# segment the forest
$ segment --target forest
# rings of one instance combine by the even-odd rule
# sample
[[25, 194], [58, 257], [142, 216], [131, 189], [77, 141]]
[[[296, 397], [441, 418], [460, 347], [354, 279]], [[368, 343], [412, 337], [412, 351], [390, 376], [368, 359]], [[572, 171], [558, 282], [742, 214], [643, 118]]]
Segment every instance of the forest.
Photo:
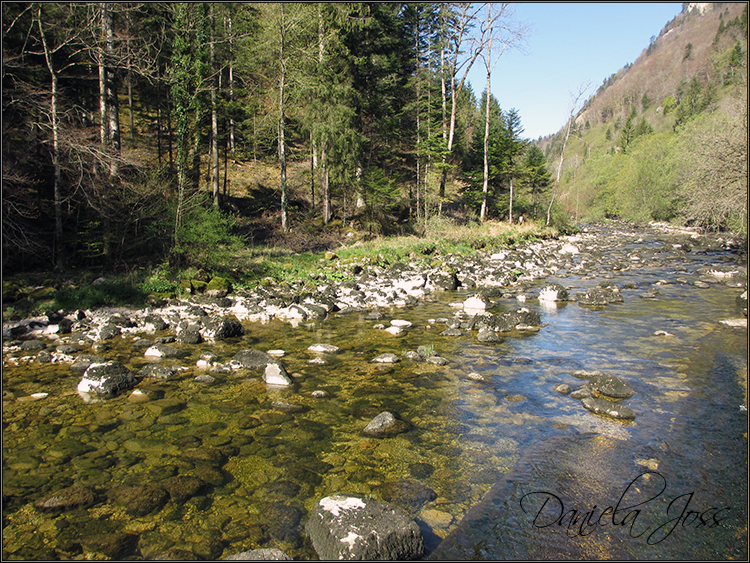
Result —
[[[239, 239], [265, 240], [247, 218], [273, 217], [274, 229], [286, 234], [302, 224], [331, 228], [352, 225], [376, 234], [415, 233], [432, 217], [457, 208], [481, 218], [541, 214], [549, 179], [542, 153], [524, 139], [520, 115], [486, 94], [478, 101], [465, 77], [473, 64], [492, 65], [502, 50], [522, 38], [525, 29], [514, 23], [506, 4], [308, 3], [3, 3], [3, 253], [5, 266], [64, 268], [106, 263], [116, 267], [148, 258], [184, 265]], [[508, 188], [515, 184], [514, 202]]]
[[[432, 222], [446, 218], [461, 222], [534, 220], [565, 229], [572, 217], [684, 220], [711, 228], [748, 227], [735, 201], [726, 213], [699, 208], [713, 198], [707, 181], [686, 183], [670, 176], [663, 191], [637, 179], [645, 166], [667, 175], [657, 156], [681, 130], [692, 130], [690, 144], [716, 145], [707, 130], [729, 131], [722, 119], [738, 123], [728, 145], [705, 164], [704, 178], [717, 176], [716, 159], [733, 154], [733, 190], [747, 193], [746, 142], [746, 75], [746, 42], [738, 41], [724, 61], [719, 94], [703, 77], [698, 85], [713, 96], [704, 105], [684, 86], [672, 109], [672, 132], [655, 131], [635, 109], [611, 129], [592, 152], [584, 134], [591, 130], [604, 136], [605, 113], [600, 124], [580, 121], [595, 96], [573, 108], [566, 127], [551, 141], [533, 143], [523, 135], [522, 116], [514, 108], [502, 108], [489, 87], [477, 95], [466, 77], [474, 64], [486, 71], [488, 87], [493, 66], [505, 50], [521, 44], [529, 29], [515, 20], [511, 5], [494, 3], [40, 3], [3, 2], [3, 267], [9, 272], [97, 267], [123, 270], [141, 263], [207, 267], [238, 246], [269, 243], [311, 251], [313, 242], [351, 229], [376, 235], [424, 235]], [[674, 150], [694, 164], [688, 150]], [[641, 151], [649, 158], [628, 160]], [[740, 109], [744, 94], [744, 128]]]

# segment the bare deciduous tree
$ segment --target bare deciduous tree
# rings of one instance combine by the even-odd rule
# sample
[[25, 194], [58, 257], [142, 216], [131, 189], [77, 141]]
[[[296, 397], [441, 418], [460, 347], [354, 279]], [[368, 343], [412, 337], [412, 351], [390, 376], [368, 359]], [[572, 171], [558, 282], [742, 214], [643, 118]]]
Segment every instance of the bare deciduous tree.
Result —
[[548, 208], [546, 221], [546, 225], [549, 226], [551, 222], [551, 217], [552, 209], [557, 193], [559, 187], [566, 146], [570, 136], [572, 126], [579, 102], [588, 90], [590, 86], [590, 81], [588, 83], [581, 85], [575, 94], [571, 92], [571, 101], [564, 139], [559, 162], [555, 185], [551, 199]]

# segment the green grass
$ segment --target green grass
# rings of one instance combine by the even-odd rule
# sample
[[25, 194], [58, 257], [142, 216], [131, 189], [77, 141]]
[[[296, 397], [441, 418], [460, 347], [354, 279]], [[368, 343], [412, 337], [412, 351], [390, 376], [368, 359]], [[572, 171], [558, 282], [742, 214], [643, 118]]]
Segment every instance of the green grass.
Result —
[[62, 288], [55, 293], [54, 298], [55, 305], [62, 309], [83, 309], [96, 307], [116, 305], [120, 306], [127, 305], [141, 305], [145, 303], [146, 293], [141, 289], [126, 283], [113, 282], [94, 285], [86, 285], [76, 288]]
[[502, 223], [489, 223], [458, 226], [446, 220], [432, 222], [426, 236], [381, 237], [368, 241], [359, 241], [349, 246], [343, 246], [335, 250], [336, 259], [326, 260], [323, 253], [294, 253], [277, 248], [248, 248], [235, 256], [235, 265], [232, 269], [232, 277], [242, 286], [250, 286], [268, 277], [280, 282], [290, 283], [307, 280], [316, 275], [323, 274], [330, 279], [352, 279], [352, 272], [355, 265], [374, 264], [387, 266], [400, 261], [418, 261], [430, 265], [440, 258], [451, 254], [470, 256], [480, 252], [489, 252], [509, 247], [527, 240], [553, 238], [558, 235], [557, 230], [530, 223], [523, 225], [510, 225]]
[[[511, 247], [524, 241], [557, 237], [558, 231], [530, 222], [520, 225], [492, 222], [459, 226], [444, 218], [437, 218], [429, 222], [425, 236], [380, 237], [370, 240], [360, 240], [335, 250], [335, 258], [327, 259], [324, 252], [306, 252], [296, 253], [287, 248], [264, 246], [247, 247], [230, 253], [208, 273], [209, 277], [219, 276], [226, 277], [235, 288], [253, 288], [271, 278], [273, 283], [282, 285], [298, 283], [311, 284], [321, 275], [331, 280], [341, 281], [354, 279], [357, 266], [376, 264], [386, 267], [400, 261], [416, 262], [430, 268], [440, 265], [444, 256], [451, 255], [470, 256]], [[6, 314], [59, 309], [69, 310], [109, 306], [143, 306], [152, 294], [157, 297], [173, 297], [181, 293], [180, 281], [193, 279], [199, 271], [195, 268], [172, 269], [165, 263], [151, 270], [109, 277], [107, 282], [95, 285], [90, 282], [96, 277], [92, 272], [80, 272], [75, 281], [67, 282], [56, 292], [45, 284], [48, 294], [43, 301], [39, 299], [4, 300]], [[25, 297], [27, 293], [21, 292], [18, 297]]]

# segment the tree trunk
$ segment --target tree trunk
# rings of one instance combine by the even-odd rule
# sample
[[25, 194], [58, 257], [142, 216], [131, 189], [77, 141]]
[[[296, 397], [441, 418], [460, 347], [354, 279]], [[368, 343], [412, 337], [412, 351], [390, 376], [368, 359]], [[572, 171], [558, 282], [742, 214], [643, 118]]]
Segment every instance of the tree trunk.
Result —
[[556, 181], [552, 196], [547, 212], [546, 225], [549, 226], [551, 222], [551, 212], [557, 193], [559, 186], [565, 151], [566, 146], [569, 139], [572, 124], [574, 120], [575, 111], [579, 101], [588, 89], [589, 84], [580, 86], [578, 93], [575, 97], [572, 102], [564, 140], [561, 153], [557, 174]]
[[362, 181], [362, 173], [363, 171], [361, 165], [358, 164], [355, 172], [356, 188], [356, 202], [355, 206], [357, 210], [366, 206], [365, 195], [363, 190]]
[[135, 138], [136, 134], [134, 122], [133, 98], [132, 91], [132, 72], [128, 71], [127, 85], [128, 89], [128, 98], [129, 118], [129, 122], [131, 141], [131, 148], [135, 149], [136, 140]]
[[[230, 105], [233, 101], [234, 90], [233, 88], [234, 84], [233, 61], [234, 48], [232, 30], [232, 17], [231, 13], [227, 16], [229, 37], [229, 46], [230, 52], [228, 68], [229, 97]], [[233, 161], [236, 158], [235, 145], [235, 123], [232, 115], [230, 113], [229, 126], [229, 147]]]
[[312, 132], [311, 131], [310, 148], [311, 146], [310, 165], [311, 178], [310, 183], [311, 209], [314, 209], [315, 205], [315, 176], [317, 168], [317, 152], [316, 145], [314, 141]]
[[281, 219], [283, 232], [288, 232], [287, 213], [287, 187], [286, 166], [285, 143], [285, 117], [284, 112], [285, 94], [284, 90], [285, 86], [285, 46], [286, 32], [284, 18], [284, 3], [281, 3], [280, 8], [281, 12], [280, 31], [280, 59], [279, 98], [279, 117], [278, 134], [280, 166], [281, 170], [280, 176], [281, 186]]
[[51, 76], [50, 115], [52, 130], [52, 159], [54, 171], [53, 197], [55, 222], [53, 246], [53, 260], [55, 270], [62, 271], [65, 267], [65, 255], [63, 243], [62, 215], [61, 176], [61, 167], [59, 157], [59, 128], [58, 105], [58, 76], [53, 64], [52, 55], [47, 44], [43, 29], [41, 13], [41, 6], [37, 5], [37, 22], [40, 33], [46, 63]]
[[[442, 135], [444, 140], [448, 139], [446, 114], [447, 112], [447, 96], [445, 76], [445, 51], [444, 47], [441, 47], [440, 59], [441, 73], [442, 114]], [[445, 195], [445, 190], [447, 178], [447, 168], [443, 167], [438, 194], [440, 200], [439, 205], [439, 209], [442, 209], [442, 200]], [[444, 155], [443, 160], [443, 164], [446, 164], [446, 158]]]
[[480, 222], [486, 221], [489, 178], [489, 142], [490, 120], [491, 83], [491, 73], [488, 68], [487, 77], [487, 86], [485, 110], [485, 127], [483, 151], [483, 194], [480, 215]]
[[[218, 208], [220, 204], [220, 190], [219, 165], [218, 142], [218, 119], [216, 98], [217, 90], [216, 78], [214, 78], [210, 87], [211, 111], [211, 156], [210, 160], [211, 176], [211, 181], [214, 207]], [[210, 66], [212, 72], [216, 72], [215, 67], [214, 32], [215, 22], [214, 20], [213, 3], [210, 3], [210, 41], [209, 45], [210, 55]]]
[[329, 182], [327, 156], [327, 152], [325, 142], [323, 142], [320, 151], [321, 181], [321, 195], [323, 207], [323, 223], [327, 225], [331, 218], [331, 210], [329, 188]]
[[513, 222], [513, 203], [514, 193], [513, 176], [511, 171], [510, 182], [510, 187], [509, 210], [509, 223], [512, 224]]

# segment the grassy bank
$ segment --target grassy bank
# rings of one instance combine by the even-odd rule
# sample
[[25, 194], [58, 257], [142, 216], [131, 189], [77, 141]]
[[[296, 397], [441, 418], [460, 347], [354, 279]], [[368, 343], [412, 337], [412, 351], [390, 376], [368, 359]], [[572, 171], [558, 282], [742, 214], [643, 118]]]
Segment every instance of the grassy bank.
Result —
[[342, 232], [338, 242], [329, 251], [311, 252], [296, 252], [286, 247], [260, 245], [229, 249], [217, 249], [215, 254], [221, 258], [209, 272], [194, 267], [179, 269], [171, 268], [166, 263], [152, 268], [143, 267], [134, 269], [127, 273], [115, 274], [90, 270], [70, 273], [64, 277], [53, 277], [49, 273], [27, 274], [3, 280], [3, 321], [51, 311], [108, 306], [141, 306], [156, 298], [174, 297], [185, 292], [185, 286], [201, 287], [212, 278], [225, 278], [233, 288], [252, 288], [261, 283], [288, 284], [324, 275], [334, 279], [349, 279], [356, 264], [376, 263], [386, 266], [401, 261], [416, 261], [431, 265], [441, 257], [451, 254], [466, 255], [503, 249], [528, 240], [555, 238], [559, 235], [555, 229], [531, 222], [520, 225], [490, 222], [483, 224], [458, 225], [447, 219], [437, 218], [428, 225], [425, 236], [375, 237], [353, 231]]

